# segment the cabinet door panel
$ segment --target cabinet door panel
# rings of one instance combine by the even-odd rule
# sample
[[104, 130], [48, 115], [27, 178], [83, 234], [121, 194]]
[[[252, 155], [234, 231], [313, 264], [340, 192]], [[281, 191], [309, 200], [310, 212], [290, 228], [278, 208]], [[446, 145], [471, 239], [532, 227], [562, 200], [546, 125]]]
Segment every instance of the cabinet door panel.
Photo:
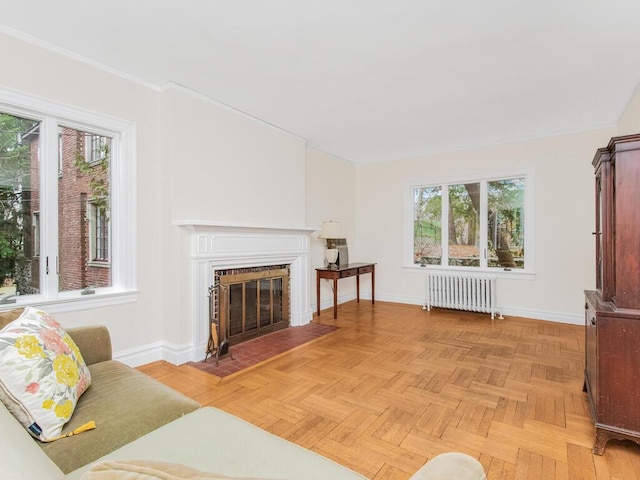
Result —
[[605, 315], [598, 316], [597, 320], [598, 396], [598, 421], [613, 426], [633, 431], [640, 431], [640, 390], [638, 386], [640, 382], [640, 319], [624, 318]]

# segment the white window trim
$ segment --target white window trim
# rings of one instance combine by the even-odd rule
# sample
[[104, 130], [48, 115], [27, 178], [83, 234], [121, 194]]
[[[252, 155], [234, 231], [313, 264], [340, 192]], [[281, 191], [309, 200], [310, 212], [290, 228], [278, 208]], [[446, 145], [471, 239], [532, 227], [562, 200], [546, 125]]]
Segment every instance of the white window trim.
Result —
[[[57, 190], [41, 179], [58, 178], [58, 126], [62, 125], [112, 137], [110, 165], [112, 184], [118, 186], [111, 193], [110, 211], [114, 213], [110, 221], [111, 247], [112, 287], [94, 288], [95, 293], [90, 295], [80, 295], [81, 290], [57, 292], [57, 277], [55, 282], [56, 290], [50, 287], [55, 283], [47, 279], [44, 261], [40, 261], [42, 294], [16, 297], [16, 303], [0, 306], [0, 311], [27, 305], [37, 305], [53, 313], [102, 307], [137, 301], [136, 214], [136, 125], [132, 122], [74, 107], [0, 87], [0, 111], [41, 121], [41, 136], [40, 153], [42, 160], [55, 155], [56, 161], [42, 161], [40, 171], [42, 189], [40, 215], [47, 205], [57, 205]], [[57, 249], [56, 229], [41, 226], [41, 258], [48, 255], [46, 248], [53, 245]], [[49, 222], [58, 225], [57, 213], [48, 217]], [[55, 271], [56, 264], [55, 255], [49, 261], [49, 267]], [[43, 281], [48, 283], [45, 289]]]
[[32, 221], [33, 229], [32, 233], [33, 239], [33, 258], [39, 258], [40, 256], [40, 211], [33, 211], [33, 217]]
[[[415, 181], [405, 187], [405, 233], [404, 264], [402, 268], [419, 271], [429, 270], [436, 271], [490, 273], [495, 274], [499, 277], [520, 277], [530, 279], [535, 278], [535, 246], [534, 242], [535, 234], [534, 230], [535, 220], [534, 202], [535, 196], [535, 181], [533, 167], [525, 167], [517, 169], [513, 169], [451, 177], [425, 179], [424, 181]], [[413, 236], [414, 222], [413, 189], [417, 187], [453, 185], [464, 183], [473, 183], [512, 178], [525, 177], [525, 269], [513, 269], [509, 270], [495, 267], [469, 267], [449, 266], [443, 254], [443, 265], [431, 265], [421, 266], [413, 263]], [[480, 221], [480, 228], [481, 242], [486, 242], [487, 232], [486, 221]], [[487, 213], [485, 204], [481, 204], [480, 219], [486, 219]], [[442, 244], [446, 241], [447, 229], [443, 228], [442, 237]], [[442, 199], [444, 208], [448, 198], [443, 190]], [[482, 182], [481, 195], [486, 195], [485, 186]]]
[[62, 134], [62, 130], [59, 126], [58, 131], [58, 175], [62, 177], [63, 171], [63, 166], [62, 159], [63, 155]]

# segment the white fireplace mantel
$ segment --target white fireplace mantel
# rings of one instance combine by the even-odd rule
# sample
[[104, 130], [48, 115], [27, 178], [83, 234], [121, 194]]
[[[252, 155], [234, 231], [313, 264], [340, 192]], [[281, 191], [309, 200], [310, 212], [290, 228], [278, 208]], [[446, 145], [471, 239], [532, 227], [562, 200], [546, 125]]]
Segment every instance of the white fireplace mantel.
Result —
[[263, 224], [259, 224], [239, 222], [218, 221], [198, 220], [189, 219], [185, 220], [178, 220], [174, 222], [175, 225], [195, 229], [199, 228], [206, 229], [228, 229], [263, 230], [286, 231], [297, 232], [304, 232], [311, 233], [320, 230], [320, 227], [298, 226], [279, 226]]
[[182, 220], [174, 223], [188, 230], [190, 239], [189, 253], [191, 265], [194, 344], [200, 357], [206, 348], [210, 329], [208, 311], [208, 289], [213, 284], [216, 270], [286, 264], [290, 265], [290, 326], [301, 326], [310, 322], [313, 315], [310, 302], [311, 278], [309, 253], [310, 247], [310, 235], [320, 228], [308, 227], [284, 227], [261, 225], [188, 220]]

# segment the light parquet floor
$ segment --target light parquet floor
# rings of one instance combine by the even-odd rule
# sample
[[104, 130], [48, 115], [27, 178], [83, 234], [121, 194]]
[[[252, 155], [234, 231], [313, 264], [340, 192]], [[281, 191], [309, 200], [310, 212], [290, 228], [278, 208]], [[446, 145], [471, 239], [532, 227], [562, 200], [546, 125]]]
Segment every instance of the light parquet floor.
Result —
[[640, 447], [630, 442], [609, 441], [603, 456], [592, 455], [594, 432], [586, 396], [582, 391], [584, 360], [584, 327], [513, 317], [492, 321], [488, 315], [444, 310], [422, 311], [419, 306], [379, 302], [373, 308], [367, 300], [359, 304], [354, 301], [339, 306], [338, 320], [333, 320], [329, 309], [313, 321], [341, 327], [338, 331], [257, 366], [221, 380], [187, 365], [179, 366], [157, 361], [139, 369], [200, 402], [229, 412], [275, 434], [332, 459], [374, 480], [405, 480], [433, 456], [446, 451], [461, 451], [480, 459], [490, 479], [626, 479], [640, 479]]

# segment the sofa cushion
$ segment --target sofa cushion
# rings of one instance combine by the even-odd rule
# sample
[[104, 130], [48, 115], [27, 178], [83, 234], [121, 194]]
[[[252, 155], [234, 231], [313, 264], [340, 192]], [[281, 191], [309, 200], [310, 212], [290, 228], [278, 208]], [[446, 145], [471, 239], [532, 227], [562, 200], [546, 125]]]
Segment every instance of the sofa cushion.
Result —
[[[110, 453], [101, 459], [122, 461], [143, 460], [159, 461], [183, 464], [202, 471], [214, 472], [233, 477], [253, 477], [275, 479], [317, 480], [337, 479], [344, 480], [365, 480], [365, 477], [319, 454], [288, 441], [221, 410], [211, 407], [203, 407], [168, 424]], [[68, 480], [79, 479], [91, 466], [87, 466], [68, 474]], [[76, 437], [80, 439], [93, 432], [88, 432]], [[56, 446], [63, 441], [52, 444]]]
[[42, 451], [38, 446], [36, 440], [17, 422], [15, 418], [4, 405], [0, 403], [0, 479], [8, 480], [42, 479], [51, 480], [61, 480], [65, 478], [62, 472]]
[[201, 480], [261, 480], [255, 477], [231, 477], [217, 473], [201, 471], [186, 465], [181, 464], [152, 461], [104, 461], [96, 464], [80, 478], [83, 480]]
[[52, 441], [59, 437], [63, 426], [71, 417], [78, 399], [90, 384], [91, 376], [79, 350], [71, 338], [52, 317], [45, 312], [28, 306], [18, 318], [7, 325], [0, 332], [0, 398], [15, 417], [33, 436], [43, 441]]
[[64, 434], [92, 420], [96, 421], [96, 429], [51, 443], [39, 444], [45, 453], [66, 473], [85, 465], [155, 429], [179, 417], [200, 407], [198, 403], [142, 373], [115, 360], [111, 360], [90, 365], [92, 385], [79, 401], [73, 416], [61, 433]]

